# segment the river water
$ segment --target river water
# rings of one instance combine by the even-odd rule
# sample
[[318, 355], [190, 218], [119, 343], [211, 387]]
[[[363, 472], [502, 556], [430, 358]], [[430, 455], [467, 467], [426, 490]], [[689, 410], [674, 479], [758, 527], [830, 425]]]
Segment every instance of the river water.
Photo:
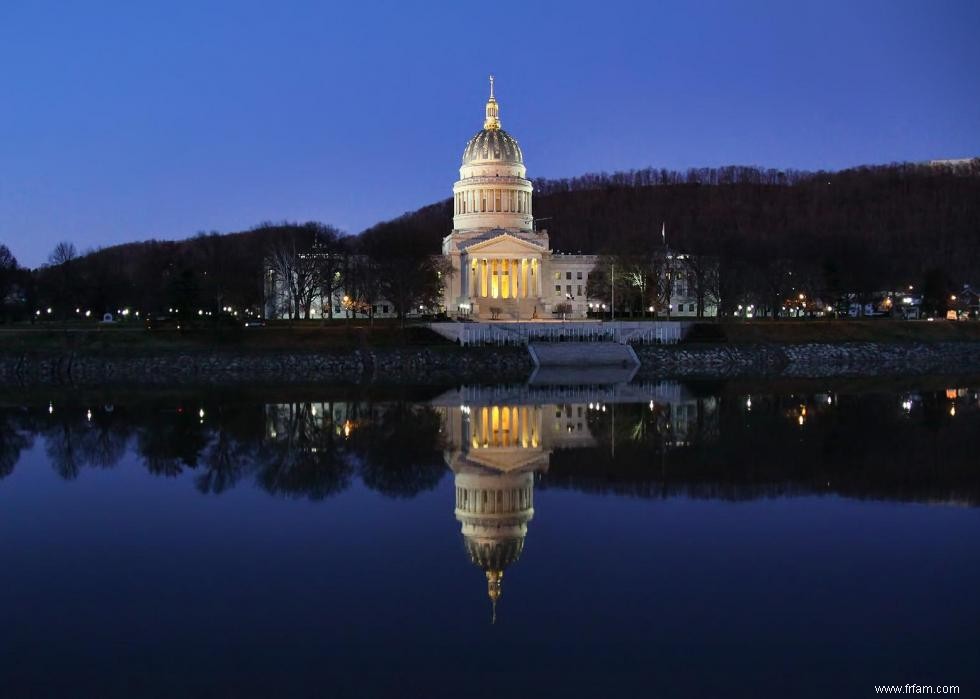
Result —
[[2, 696], [873, 696], [882, 684], [959, 685], [964, 696], [980, 694], [980, 399], [974, 383], [924, 379], [914, 383], [839, 382], [497, 386], [386, 391], [331, 388], [65, 393], [6, 395], [0, 402], [0, 677]]

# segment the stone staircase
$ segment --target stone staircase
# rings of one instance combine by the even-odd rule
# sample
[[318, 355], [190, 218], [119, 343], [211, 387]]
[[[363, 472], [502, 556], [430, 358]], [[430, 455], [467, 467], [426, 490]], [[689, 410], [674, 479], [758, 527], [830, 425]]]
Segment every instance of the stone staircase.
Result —
[[635, 367], [639, 365], [639, 360], [630, 345], [612, 342], [531, 342], [528, 347], [536, 366], [585, 367], [606, 366]]
[[496, 319], [499, 321], [516, 321], [529, 319], [533, 311], [534, 303], [526, 299], [519, 300], [515, 299], [485, 299], [481, 301], [480, 308], [480, 315], [486, 318], [490, 318], [491, 308], [498, 308], [500, 312]]

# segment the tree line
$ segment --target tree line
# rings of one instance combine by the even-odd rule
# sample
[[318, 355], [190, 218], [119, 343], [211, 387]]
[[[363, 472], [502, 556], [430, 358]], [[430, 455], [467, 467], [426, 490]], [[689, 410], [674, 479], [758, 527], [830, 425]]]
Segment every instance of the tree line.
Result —
[[[940, 311], [950, 294], [980, 279], [980, 159], [952, 164], [897, 164], [828, 172], [783, 171], [739, 166], [672, 171], [652, 168], [627, 172], [587, 174], [574, 179], [535, 180], [535, 210], [556, 251], [600, 254], [599, 280], [604, 268], [632, 269], [636, 283], [617, 294], [620, 307], [657, 305], [656, 280], [662, 276], [661, 262], [670, 250], [711, 272], [697, 285], [707, 293], [718, 292], [722, 314], [749, 304], [770, 315], [798, 293], [832, 302], [841, 298], [869, 298], [877, 291], [913, 288], [924, 295], [924, 308]], [[438, 258], [442, 239], [452, 228], [452, 201], [447, 199], [349, 236], [322, 222], [265, 224], [234, 234], [203, 233], [187, 240], [133, 243], [80, 254], [71, 242], [57, 246], [47, 264], [36, 270], [22, 269], [6, 247], [0, 245], [0, 300], [4, 319], [25, 319], [39, 314], [67, 318], [86, 308], [96, 315], [129, 306], [149, 312], [200, 309], [215, 311], [228, 307], [261, 311], [269, 269], [289, 286], [288, 303], [279, 312], [292, 318], [307, 317], [315, 299], [327, 300], [341, 285], [348, 298], [343, 312], [370, 315], [379, 298], [391, 303], [403, 318], [413, 307], [436, 305], [443, 276], [450, 272]], [[327, 302], [322, 307], [332, 314], [336, 304]]]
[[323, 223], [264, 223], [248, 231], [230, 234], [202, 233], [182, 241], [149, 240], [80, 253], [72, 242], [60, 242], [51, 253], [46, 264], [35, 270], [22, 268], [6, 246], [0, 245], [0, 295], [2, 320], [61, 320], [95, 318], [129, 309], [141, 311], [143, 315], [164, 314], [179, 317], [202, 315], [211, 319], [229, 309], [258, 315], [263, 312], [271, 276], [285, 292], [277, 297], [276, 314], [292, 319], [308, 318], [315, 299], [333, 316], [332, 296], [341, 289], [346, 296], [342, 314], [373, 316], [373, 307], [382, 299], [392, 304], [400, 318], [419, 305], [429, 308], [437, 304], [445, 265], [417, 242], [421, 233], [410, 219], [386, 222], [353, 237]]

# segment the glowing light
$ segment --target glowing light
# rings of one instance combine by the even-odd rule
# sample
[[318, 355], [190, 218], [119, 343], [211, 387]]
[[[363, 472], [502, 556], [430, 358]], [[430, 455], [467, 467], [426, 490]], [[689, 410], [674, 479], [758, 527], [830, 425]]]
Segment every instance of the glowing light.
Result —
[[48, 411], [49, 415], [52, 414], [53, 414], [54, 410], [53, 403], [49, 402]]
[[202, 407], [198, 412], [199, 418], [203, 419], [205, 416], [205, 411]]
[[751, 411], [752, 407], [752, 401], [750, 396], [746, 398], [746, 403], [745, 403], [747, 410]]
[[800, 415], [798, 418], [798, 424], [801, 426], [803, 426], [805, 421], [805, 419], [803, 415]]
[[87, 421], [91, 421], [92, 419], [92, 413], [91, 409], [88, 409], [86, 412], [86, 417]]
[[955, 405], [951, 406], [950, 405], [949, 414], [953, 418], [956, 414], [956, 410]]

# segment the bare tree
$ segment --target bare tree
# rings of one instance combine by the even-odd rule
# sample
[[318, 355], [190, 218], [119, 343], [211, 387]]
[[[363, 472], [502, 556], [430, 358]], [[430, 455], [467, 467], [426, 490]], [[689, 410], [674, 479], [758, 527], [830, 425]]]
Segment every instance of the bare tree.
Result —
[[19, 268], [18, 262], [6, 245], [0, 244], [0, 320], [7, 313], [8, 305], [13, 301], [10, 297], [15, 287], [15, 282]]
[[309, 247], [303, 245], [298, 230], [286, 230], [271, 243], [268, 254], [269, 264], [277, 285], [282, 289], [286, 297], [287, 306], [285, 310], [291, 320], [308, 317], [312, 301], [319, 288], [319, 279], [317, 261], [310, 253]]
[[332, 320], [334, 316], [334, 308], [333, 299], [335, 294], [343, 290], [345, 281], [343, 272], [345, 268], [345, 252], [346, 246], [339, 231], [329, 226], [317, 224], [313, 253], [316, 260], [317, 290], [320, 302], [322, 322], [325, 324], [328, 318]]
[[55, 270], [54, 285], [54, 293], [58, 310], [63, 320], [67, 320], [67, 313], [70, 301], [78, 295], [78, 277], [76, 270], [78, 255], [75, 245], [67, 240], [58, 243], [48, 258], [48, 264]]

